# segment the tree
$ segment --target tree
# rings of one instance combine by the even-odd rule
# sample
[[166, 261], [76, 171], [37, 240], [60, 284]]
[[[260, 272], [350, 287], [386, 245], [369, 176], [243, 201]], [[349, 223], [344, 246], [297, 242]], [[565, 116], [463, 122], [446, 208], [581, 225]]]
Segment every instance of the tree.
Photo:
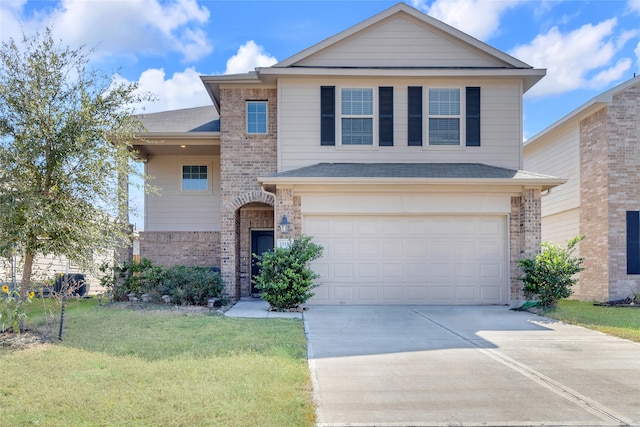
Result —
[[536, 297], [542, 307], [554, 307], [558, 300], [569, 297], [573, 292], [570, 288], [579, 281], [574, 275], [584, 270], [582, 266], [584, 259], [572, 256], [577, 244], [585, 238], [582, 234], [568, 240], [566, 249], [544, 241], [541, 245], [541, 252], [534, 258], [518, 260], [523, 272], [523, 276], [518, 278], [524, 285], [524, 293], [527, 298]]
[[92, 255], [123, 247], [129, 243], [127, 202], [128, 192], [122, 181], [123, 177], [139, 174], [132, 164], [137, 154], [131, 150], [132, 137], [143, 128], [134, 113], [134, 104], [150, 99], [149, 95], [138, 92], [137, 84], [122, 84], [100, 72], [87, 69], [91, 51], [83, 47], [75, 49], [64, 47], [53, 39], [51, 27], [30, 37], [24, 35], [20, 46], [12, 39], [2, 43], [0, 51], [0, 253], [6, 257], [17, 254], [23, 267], [19, 293], [23, 298], [27, 295], [35, 256], [60, 255], [85, 268], [93, 268]]

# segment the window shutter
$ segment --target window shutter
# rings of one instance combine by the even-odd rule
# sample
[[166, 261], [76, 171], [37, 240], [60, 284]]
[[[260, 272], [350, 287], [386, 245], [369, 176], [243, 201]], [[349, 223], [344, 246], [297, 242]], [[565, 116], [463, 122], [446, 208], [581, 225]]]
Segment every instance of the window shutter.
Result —
[[480, 146], [480, 87], [466, 87], [466, 146]]
[[335, 86], [321, 86], [321, 124], [320, 137], [322, 146], [335, 146]]
[[393, 123], [393, 87], [379, 87], [379, 146], [393, 146], [393, 138], [394, 134]]
[[627, 274], [640, 274], [640, 211], [626, 211], [627, 229]]
[[422, 87], [408, 87], [408, 146], [422, 146]]

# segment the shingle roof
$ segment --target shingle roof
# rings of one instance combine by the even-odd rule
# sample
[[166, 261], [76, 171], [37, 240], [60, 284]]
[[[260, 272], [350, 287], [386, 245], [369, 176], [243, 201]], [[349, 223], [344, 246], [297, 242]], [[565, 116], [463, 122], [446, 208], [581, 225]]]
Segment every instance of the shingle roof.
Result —
[[220, 125], [219, 114], [213, 106], [198, 107], [139, 115], [146, 128], [148, 133], [177, 133], [200, 132], [220, 132]]
[[321, 163], [271, 175], [269, 177], [286, 178], [449, 178], [472, 179], [533, 179], [556, 178], [549, 176], [525, 171], [503, 168], [476, 163]]

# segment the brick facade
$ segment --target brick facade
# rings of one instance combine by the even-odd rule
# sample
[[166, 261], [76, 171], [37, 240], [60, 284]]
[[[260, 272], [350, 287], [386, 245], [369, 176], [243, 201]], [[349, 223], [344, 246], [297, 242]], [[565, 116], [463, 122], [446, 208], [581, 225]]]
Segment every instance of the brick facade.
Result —
[[580, 231], [586, 238], [580, 245], [580, 256], [585, 257], [584, 270], [580, 275], [579, 299], [600, 301], [625, 298], [640, 289], [640, 276], [626, 274], [626, 210], [640, 210], [640, 126], [639, 121], [640, 83], [615, 95], [611, 103], [580, 122], [580, 170], [581, 188]]
[[[244, 239], [248, 232], [248, 216], [243, 223], [242, 207], [258, 203], [265, 207], [275, 205], [274, 196], [263, 192], [256, 177], [273, 174], [277, 171], [277, 90], [273, 88], [239, 89], [221, 89], [220, 94], [221, 117], [220, 132], [221, 166], [221, 273], [226, 286], [226, 291], [233, 300], [248, 295], [250, 272], [247, 267], [250, 239]], [[264, 135], [250, 135], [246, 133], [246, 102], [250, 100], [266, 100], [268, 104], [268, 132]], [[269, 227], [273, 227], [273, 218]]]
[[518, 260], [527, 258], [531, 258], [539, 253], [541, 241], [541, 206], [540, 191], [536, 189], [524, 189], [522, 196], [516, 196], [511, 198], [511, 208], [509, 228], [510, 244], [509, 262], [510, 270], [510, 288], [512, 305], [516, 305], [520, 302], [524, 301], [523, 286], [522, 281], [518, 280], [522, 273]]
[[140, 252], [142, 257], [147, 258], [159, 265], [167, 266], [180, 265], [214, 267], [220, 267], [220, 232], [195, 232], [174, 231], [170, 232], [140, 232]]

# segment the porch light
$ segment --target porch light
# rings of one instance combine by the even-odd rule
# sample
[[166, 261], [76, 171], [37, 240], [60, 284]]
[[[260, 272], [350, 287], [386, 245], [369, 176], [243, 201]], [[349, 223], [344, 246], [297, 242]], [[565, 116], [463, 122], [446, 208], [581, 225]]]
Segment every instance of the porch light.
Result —
[[286, 215], [283, 215], [280, 224], [279, 223], [281, 233], [284, 234], [288, 234], [289, 232], [290, 224]]

